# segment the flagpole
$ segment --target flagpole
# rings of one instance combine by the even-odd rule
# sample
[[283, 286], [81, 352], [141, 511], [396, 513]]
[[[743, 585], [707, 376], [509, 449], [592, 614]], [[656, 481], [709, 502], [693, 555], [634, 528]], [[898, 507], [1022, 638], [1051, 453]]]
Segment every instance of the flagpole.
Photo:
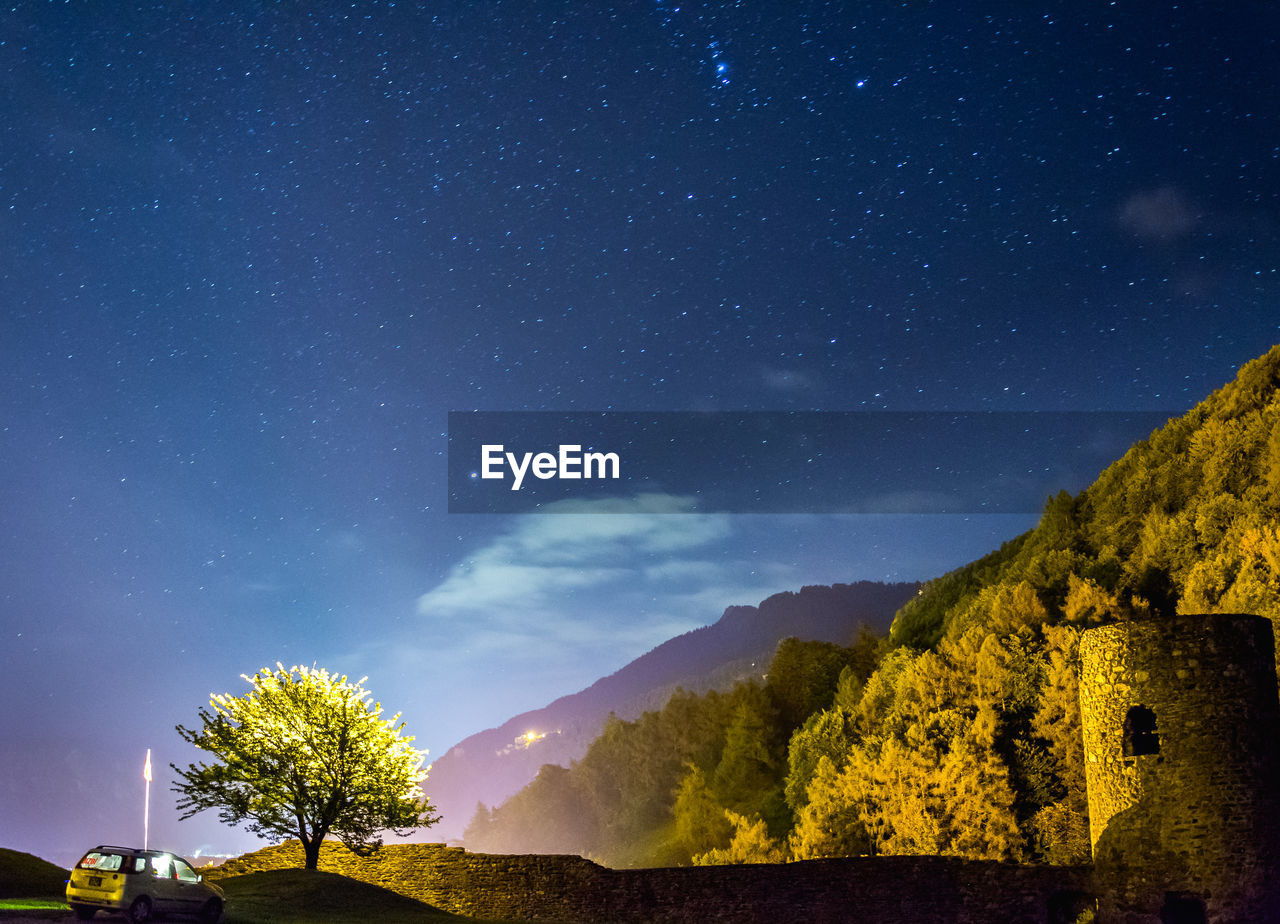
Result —
[[152, 776], [151, 761], [151, 750], [148, 748], [144, 768], [144, 778], [146, 782], [144, 804], [144, 851], [148, 848], [149, 830], [149, 793]]

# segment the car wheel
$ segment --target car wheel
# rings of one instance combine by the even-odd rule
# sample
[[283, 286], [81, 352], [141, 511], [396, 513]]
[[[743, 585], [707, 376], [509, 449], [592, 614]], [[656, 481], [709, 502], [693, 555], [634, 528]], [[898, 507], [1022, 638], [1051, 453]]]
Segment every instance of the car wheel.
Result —
[[217, 924], [221, 917], [222, 911], [222, 902], [216, 898], [210, 898], [204, 906], [201, 913], [201, 919], [204, 924]]
[[78, 920], [89, 920], [93, 918], [97, 910], [92, 907], [77, 905], [72, 905], [72, 910]]
[[134, 900], [127, 912], [128, 919], [135, 924], [139, 924], [152, 920], [152, 907], [151, 900], [145, 896], [140, 896]]

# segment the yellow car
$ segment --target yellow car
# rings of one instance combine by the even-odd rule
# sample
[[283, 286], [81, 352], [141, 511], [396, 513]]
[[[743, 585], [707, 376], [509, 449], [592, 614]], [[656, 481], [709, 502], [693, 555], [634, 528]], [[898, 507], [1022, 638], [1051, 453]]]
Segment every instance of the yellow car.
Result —
[[224, 895], [220, 887], [205, 881], [186, 860], [168, 852], [111, 846], [98, 846], [87, 852], [71, 871], [66, 890], [66, 901], [79, 920], [90, 920], [98, 910], [121, 911], [135, 924], [168, 914], [195, 915], [208, 924], [216, 924], [222, 914]]

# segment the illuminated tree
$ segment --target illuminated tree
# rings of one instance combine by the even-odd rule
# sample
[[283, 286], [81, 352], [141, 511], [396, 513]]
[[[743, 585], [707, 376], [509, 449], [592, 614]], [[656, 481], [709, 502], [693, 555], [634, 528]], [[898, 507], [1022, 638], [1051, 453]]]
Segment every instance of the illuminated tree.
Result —
[[733, 826], [724, 809], [718, 804], [702, 769], [695, 765], [690, 767], [678, 786], [673, 811], [676, 837], [681, 847], [690, 857], [714, 849], [723, 849], [729, 845], [733, 832]]
[[783, 863], [787, 858], [785, 845], [770, 837], [766, 822], [757, 815], [746, 817], [730, 810], [725, 810], [726, 819], [733, 825], [735, 832], [729, 847], [724, 849], [714, 849], [692, 857], [692, 864], [702, 866], [771, 863]]
[[316, 869], [322, 840], [330, 834], [362, 856], [382, 846], [379, 831], [390, 830], [402, 835], [439, 820], [418, 787], [423, 778], [422, 753], [412, 747], [412, 736], [403, 736], [399, 715], [383, 720], [380, 703], [368, 703], [369, 693], [361, 685], [316, 668], [294, 667], [287, 670], [278, 662], [276, 671], [264, 668], [252, 677], [243, 677], [253, 687], [245, 696], [211, 695], [210, 708], [200, 710], [201, 728], [176, 727], [183, 739], [214, 756], [216, 762], [192, 764], [185, 771], [171, 764], [180, 779], [174, 786], [183, 820], [207, 809], [217, 809], [223, 823], [240, 824], [259, 836], [277, 838], [297, 837], [303, 845], [306, 869]]
[[842, 771], [829, 756], [821, 755], [807, 789], [806, 801], [799, 811], [797, 823], [790, 837], [789, 845], [794, 859], [855, 856], [872, 853], [871, 837], [862, 819], [865, 800], [854, 788], [859, 780], [855, 773]]
[[835, 708], [814, 713], [792, 736], [788, 748], [788, 773], [785, 786], [785, 796], [788, 804], [797, 816], [809, 801], [808, 791], [817, 771], [820, 762], [825, 756], [837, 771], [844, 766], [854, 739], [852, 715], [843, 709]]

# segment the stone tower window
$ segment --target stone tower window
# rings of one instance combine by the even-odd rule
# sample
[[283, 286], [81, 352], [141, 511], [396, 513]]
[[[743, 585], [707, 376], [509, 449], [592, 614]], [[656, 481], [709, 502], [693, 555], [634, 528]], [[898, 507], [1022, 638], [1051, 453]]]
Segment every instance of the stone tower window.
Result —
[[1165, 902], [1161, 910], [1160, 917], [1161, 924], [1205, 924], [1207, 919], [1204, 902], [1193, 893], [1166, 893]]
[[1130, 757], [1157, 754], [1161, 751], [1155, 715], [1153, 711], [1142, 705], [1136, 705], [1129, 709], [1124, 722], [1122, 753], [1124, 757]]

